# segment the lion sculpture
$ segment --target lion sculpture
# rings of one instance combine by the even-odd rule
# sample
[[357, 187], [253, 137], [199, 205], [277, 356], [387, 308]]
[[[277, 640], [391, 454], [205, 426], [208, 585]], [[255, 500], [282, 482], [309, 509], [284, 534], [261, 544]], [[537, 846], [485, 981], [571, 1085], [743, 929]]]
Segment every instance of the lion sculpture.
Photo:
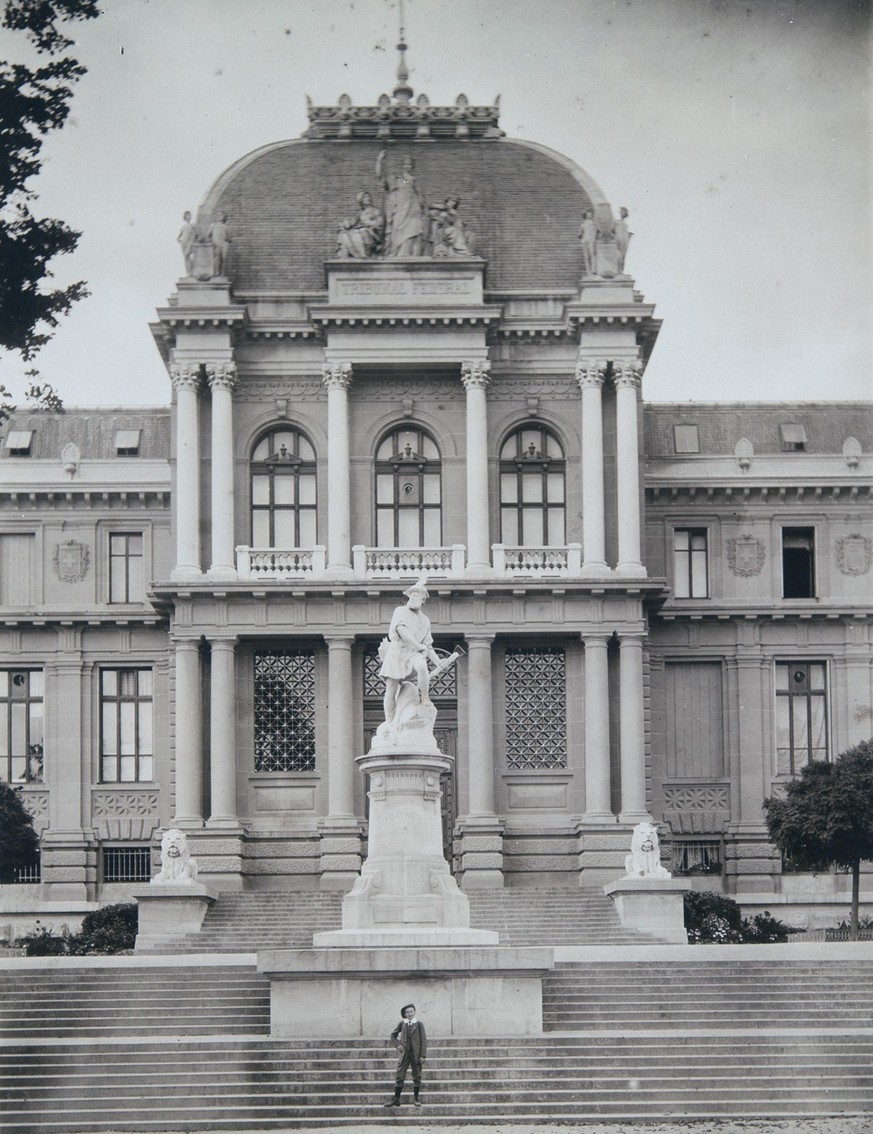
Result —
[[661, 865], [659, 841], [657, 831], [654, 825], [644, 821], [634, 827], [631, 843], [631, 852], [625, 859], [626, 877], [651, 878], [669, 878], [673, 876]]
[[152, 884], [190, 884], [196, 882], [197, 872], [197, 863], [190, 853], [186, 834], [178, 829], [169, 829], [163, 833], [161, 841], [161, 870], [152, 880]]

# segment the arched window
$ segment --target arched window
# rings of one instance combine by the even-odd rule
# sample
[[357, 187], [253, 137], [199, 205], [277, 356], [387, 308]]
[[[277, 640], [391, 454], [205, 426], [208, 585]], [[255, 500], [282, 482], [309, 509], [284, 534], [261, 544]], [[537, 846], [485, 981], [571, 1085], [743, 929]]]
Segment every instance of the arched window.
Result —
[[439, 450], [428, 434], [418, 428], [400, 428], [387, 435], [377, 447], [376, 457], [376, 545], [381, 548], [405, 547], [410, 548], [441, 546], [441, 467]]
[[315, 453], [309, 441], [293, 427], [283, 426], [271, 430], [258, 441], [252, 453], [251, 472], [252, 548], [308, 548], [316, 545], [316, 474]]
[[500, 453], [501, 542], [510, 546], [563, 546], [566, 541], [565, 508], [565, 462], [563, 449], [555, 436], [542, 426], [526, 425], [513, 432], [503, 444]]

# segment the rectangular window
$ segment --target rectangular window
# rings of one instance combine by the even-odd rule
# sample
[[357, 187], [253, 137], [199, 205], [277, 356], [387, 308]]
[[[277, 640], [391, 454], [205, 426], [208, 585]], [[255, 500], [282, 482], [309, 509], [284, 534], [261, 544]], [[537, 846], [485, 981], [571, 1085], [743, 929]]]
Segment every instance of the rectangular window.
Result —
[[102, 853], [103, 883], [149, 882], [151, 878], [151, 854], [149, 846], [129, 846], [119, 847], [104, 847]]
[[782, 573], [784, 598], [808, 598], [815, 597], [815, 531], [813, 527], [784, 527], [782, 531]]
[[139, 603], [144, 600], [143, 539], [142, 533], [109, 533], [109, 602], [122, 604], [131, 603]]
[[256, 772], [306, 772], [315, 771], [315, 655], [312, 649], [259, 651], [254, 654], [254, 767]]
[[118, 456], [139, 456], [141, 430], [137, 429], [116, 431], [115, 440], [116, 452]]
[[780, 433], [782, 450], [786, 452], [795, 451], [805, 451], [807, 441], [805, 428], [802, 424], [790, 423], [784, 423], [780, 425]]
[[42, 670], [13, 670], [0, 670], [0, 780], [10, 783], [26, 783], [43, 782], [44, 734], [44, 687]]
[[9, 606], [28, 606], [33, 604], [36, 591], [34, 583], [35, 575], [35, 535], [31, 533], [5, 533], [0, 536], [0, 605]]
[[776, 701], [776, 725], [777, 775], [794, 775], [811, 760], [824, 760], [828, 758], [828, 738], [826, 672], [825, 662], [777, 662], [775, 669]]
[[708, 539], [707, 530], [702, 528], [676, 528], [673, 534], [674, 597], [679, 598], [701, 598], [708, 597]]
[[506, 742], [507, 765], [511, 768], [522, 769], [565, 768], [567, 763], [566, 664], [564, 648], [520, 648], [508, 647], [505, 656]]
[[677, 424], [673, 426], [674, 438], [674, 453], [679, 454], [699, 453], [699, 445], [698, 426], [694, 424]]
[[125, 782], [152, 781], [154, 777], [153, 730], [153, 675], [151, 669], [105, 669], [100, 672], [101, 757], [101, 782]]
[[722, 863], [721, 844], [719, 840], [680, 841], [674, 842], [673, 872], [677, 875], [691, 876], [700, 875], [720, 875], [722, 871]]
[[30, 456], [32, 443], [33, 434], [33, 430], [15, 430], [9, 432], [6, 439], [6, 448], [13, 456]]
[[722, 664], [718, 662], [667, 662], [665, 666], [665, 740], [667, 777], [710, 779], [721, 777], [725, 770], [724, 741], [723, 682]]

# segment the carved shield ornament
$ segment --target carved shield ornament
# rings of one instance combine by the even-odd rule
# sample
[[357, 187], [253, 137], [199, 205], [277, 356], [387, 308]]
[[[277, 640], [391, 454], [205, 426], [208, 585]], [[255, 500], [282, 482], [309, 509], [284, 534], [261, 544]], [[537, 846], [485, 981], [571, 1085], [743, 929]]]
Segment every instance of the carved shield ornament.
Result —
[[873, 541], [863, 535], [855, 533], [838, 539], [837, 544], [837, 563], [840, 570], [843, 574], [856, 576], [865, 574], [869, 571], [873, 557]]
[[736, 576], [754, 576], [760, 574], [765, 561], [766, 555], [763, 543], [752, 535], [747, 533], [740, 537], [732, 538], [727, 541], [727, 556], [730, 569]]
[[53, 555], [53, 564], [55, 572], [61, 581], [71, 583], [80, 581], [86, 577], [89, 565], [89, 550], [87, 546], [75, 540], [70, 540], [56, 546]]

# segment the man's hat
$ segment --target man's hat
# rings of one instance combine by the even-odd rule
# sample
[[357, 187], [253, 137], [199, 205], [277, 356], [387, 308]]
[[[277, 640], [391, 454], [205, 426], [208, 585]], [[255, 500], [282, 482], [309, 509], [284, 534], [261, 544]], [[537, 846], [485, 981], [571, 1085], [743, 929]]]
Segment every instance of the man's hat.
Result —
[[412, 1008], [415, 1012], [415, 1005], [410, 1003], [405, 1005], [401, 1008], [401, 1017], [408, 1008]]
[[428, 578], [427, 574], [422, 574], [416, 583], [415, 583], [403, 592], [404, 596], [411, 597], [414, 595], [420, 595], [425, 598], [429, 598], [429, 593], [426, 585]]

